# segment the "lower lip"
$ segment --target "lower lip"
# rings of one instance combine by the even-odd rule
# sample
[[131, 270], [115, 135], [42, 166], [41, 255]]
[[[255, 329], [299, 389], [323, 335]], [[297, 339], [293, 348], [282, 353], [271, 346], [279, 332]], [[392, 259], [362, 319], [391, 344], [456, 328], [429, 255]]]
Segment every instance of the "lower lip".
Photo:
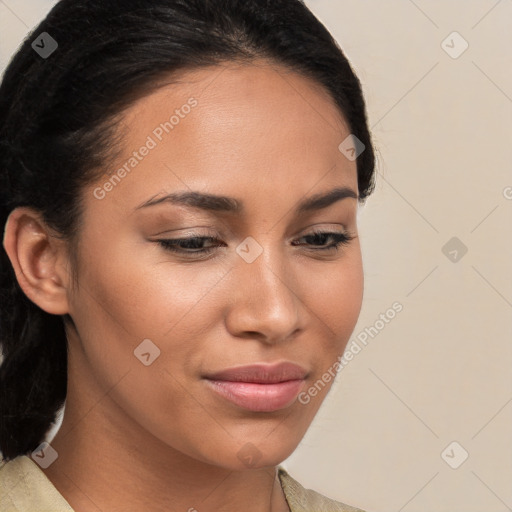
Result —
[[293, 403], [297, 397], [305, 380], [292, 380], [278, 383], [268, 384], [263, 384], [247, 382], [219, 381], [206, 379], [206, 381], [211, 389], [234, 404], [245, 409], [258, 412], [273, 412], [285, 408]]

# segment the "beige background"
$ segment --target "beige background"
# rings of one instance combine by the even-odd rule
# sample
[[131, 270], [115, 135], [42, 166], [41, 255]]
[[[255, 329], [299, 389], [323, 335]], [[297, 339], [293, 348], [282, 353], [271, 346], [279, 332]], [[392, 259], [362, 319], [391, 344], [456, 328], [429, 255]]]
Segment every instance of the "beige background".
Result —
[[[337, 382], [297, 451], [283, 465], [305, 486], [372, 512], [498, 512], [512, 510], [512, 171], [512, 29], [512, 4], [510, 0], [433, 1], [391, 0], [311, 0], [307, 3], [339, 41], [363, 83], [373, 135], [379, 154], [377, 188], [359, 214], [365, 271], [365, 296], [360, 318], [351, 340], [372, 326], [376, 327], [363, 348], [339, 374]], [[0, 65], [2, 70], [27, 32], [37, 24], [55, 2], [44, 0], [0, 0]], [[404, 309], [383, 327], [376, 321], [397, 300]], [[447, 465], [460, 463], [464, 449], [469, 456], [456, 470]], [[454, 236], [456, 245], [442, 252], [442, 247]], [[469, 47], [454, 59], [463, 47], [466, 40]], [[461, 258], [460, 244], [468, 248]], [[459, 444], [445, 451], [454, 440]]]

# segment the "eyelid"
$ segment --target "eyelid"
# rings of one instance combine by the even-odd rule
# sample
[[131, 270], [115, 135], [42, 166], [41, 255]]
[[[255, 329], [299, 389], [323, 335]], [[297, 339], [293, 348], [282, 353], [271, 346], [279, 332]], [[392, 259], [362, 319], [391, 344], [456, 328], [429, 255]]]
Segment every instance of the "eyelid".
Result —
[[335, 231], [341, 229], [344, 234], [350, 234], [350, 231], [347, 226], [343, 223], [331, 223], [327, 222], [321, 223], [316, 222], [307, 226], [303, 228], [296, 234], [291, 237], [294, 238], [300, 236], [305, 236], [299, 233], [309, 233], [315, 231], [321, 232], [325, 232], [331, 230]]
[[[154, 236], [169, 235], [178, 238], [189, 236], [194, 236], [231, 237], [235, 237], [236, 235], [234, 231], [229, 226], [229, 224], [220, 219], [215, 223], [217, 227], [212, 227], [212, 225], [203, 225], [199, 224], [195, 226], [186, 228], [168, 229], [152, 234]], [[194, 230], [205, 230], [200, 233]]]
[[[166, 236], [174, 238], [179, 239], [190, 237], [210, 237], [221, 238], [223, 235], [219, 231], [207, 226], [198, 226], [191, 228], [184, 228], [172, 230], [168, 230], [168, 229], [152, 234], [153, 237], [157, 237]], [[206, 230], [204, 231], [198, 231], [200, 230]]]
[[[153, 237], [167, 235], [176, 239], [181, 239], [189, 237], [209, 237], [221, 239], [230, 238], [236, 238], [236, 234], [233, 230], [226, 226], [222, 226], [223, 230], [218, 230], [208, 226], [198, 226], [191, 228], [185, 228], [173, 230], [165, 230], [154, 234]], [[316, 233], [322, 234], [328, 231], [335, 231], [350, 236], [354, 236], [353, 232], [347, 228], [345, 224], [337, 223], [315, 223], [307, 226], [289, 237], [288, 241], [305, 236]], [[205, 229], [205, 231], [195, 231]], [[226, 233], [221, 233], [225, 229]]]
[[[232, 238], [237, 238], [237, 233], [230, 227], [228, 223], [220, 222], [220, 230], [210, 226], [203, 226], [199, 225], [193, 227], [159, 231], [158, 233], [155, 233], [151, 236], [163, 236], [167, 235], [174, 238], [197, 237], [209, 236], [223, 239]], [[298, 231], [287, 237], [287, 241], [303, 236], [314, 231], [319, 231], [324, 232], [330, 230], [341, 230], [342, 233], [353, 236], [356, 230], [353, 232], [348, 228], [347, 223], [335, 222], [315, 222], [303, 227]], [[270, 233], [274, 229], [273, 227], [264, 234]]]

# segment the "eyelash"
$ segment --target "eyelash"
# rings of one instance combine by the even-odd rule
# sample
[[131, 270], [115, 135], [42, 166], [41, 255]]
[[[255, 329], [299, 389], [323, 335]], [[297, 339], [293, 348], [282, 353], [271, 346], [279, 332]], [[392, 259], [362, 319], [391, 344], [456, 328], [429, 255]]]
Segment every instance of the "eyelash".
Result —
[[[214, 242], [219, 240], [214, 237], [206, 237], [197, 237], [170, 239], [162, 239], [157, 241], [164, 249], [172, 252], [190, 255], [196, 254], [203, 255], [207, 255], [217, 247], [220, 245], [194, 250], [188, 250], [178, 247], [179, 244], [188, 243], [201, 240]], [[312, 238], [324, 236], [331, 237], [336, 241], [327, 246], [313, 249], [315, 251], [326, 251], [335, 249], [336, 253], [342, 245], [347, 245], [356, 237], [347, 233], [323, 231], [314, 231], [311, 233], [299, 238], [299, 240], [305, 238]]]

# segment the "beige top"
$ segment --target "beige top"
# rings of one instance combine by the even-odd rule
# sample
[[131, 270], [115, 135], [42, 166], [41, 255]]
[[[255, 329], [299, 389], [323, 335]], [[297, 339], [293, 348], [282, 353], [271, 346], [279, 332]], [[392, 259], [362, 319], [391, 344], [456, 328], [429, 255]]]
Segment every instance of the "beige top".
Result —
[[[72, 508], [48, 478], [36, 462], [26, 455], [21, 455], [8, 462], [0, 461], [0, 512], [74, 512]], [[306, 489], [291, 477], [283, 468], [278, 466], [278, 475], [291, 512], [365, 512], [360, 509], [332, 500], [312, 490]]]

